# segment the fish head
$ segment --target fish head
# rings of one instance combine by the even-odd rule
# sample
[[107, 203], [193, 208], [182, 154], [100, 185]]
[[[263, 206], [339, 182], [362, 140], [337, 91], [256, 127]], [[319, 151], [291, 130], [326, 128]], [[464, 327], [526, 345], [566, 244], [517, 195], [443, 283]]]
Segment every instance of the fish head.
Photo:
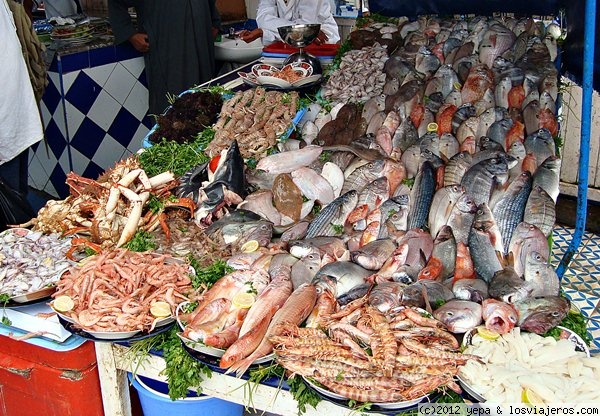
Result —
[[246, 195], [246, 183], [244, 167], [245, 166], [243, 158], [240, 152], [237, 140], [234, 139], [226, 154], [223, 163], [216, 169], [214, 176], [214, 182], [220, 182], [229, 190], [244, 198]]
[[518, 313], [513, 306], [506, 303], [491, 299], [485, 299], [482, 304], [486, 328], [494, 331], [500, 334], [504, 334], [513, 329], [518, 322]]
[[480, 324], [482, 320], [482, 306], [474, 302], [457, 300], [455, 301], [450, 301], [434, 311], [433, 315], [447, 327], [450, 332], [457, 333], [464, 333]]
[[382, 312], [386, 312], [400, 305], [400, 301], [403, 289], [406, 286], [397, 282], [381, 282], [371, 292], [369, 296], [369, 304]]
[[337, 280], [335, 277], [323, 274], [316, 274], [311, 283], [316, 287], [317, 293], [318, 295], [328, 292], [332, 294], [336, 294]]
[[543, 334], [560, 323], [566, 316], [570, 308], [570, 304], [569, 300], [563, 297], [555, 296], [548, 296], [548, 297], [528, 299], [515, 305], [519, 313], [519, 325], [522, 329], [539, 334]]
[[203, 184], [208, 181], [208, 162], [206, 162], [195, 166], [182, 175], [179, 179], [179, 184], [175, 190], [175, 194], [179, 197], [192, 199], [197, 204], [200, 202], [199, 197], [200, 196], [199, 191]]

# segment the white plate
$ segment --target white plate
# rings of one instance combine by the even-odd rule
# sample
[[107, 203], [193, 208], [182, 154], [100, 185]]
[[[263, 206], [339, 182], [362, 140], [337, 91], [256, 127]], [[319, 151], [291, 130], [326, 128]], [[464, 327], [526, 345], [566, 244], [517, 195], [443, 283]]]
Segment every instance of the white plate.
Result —
[[254, 86], [259, 85], [257, 81], [256, 76], [252, 73], [248, 73], [240, 71], [241, 72], [237, 72], [237, 73], [243, 81], [244, 82], [252, 86]]
[[[574, 343], [577, 349], [584, 352], [589, 358], [591, 355], [588, 347], [585, 343], [582, 338], [572, 331], [562, 326], [558, 326], [556, 327], [569, 334], [567, 339]], [[481, 403], [486, 402], [486, 398], [481, 394], [463, 378], [459, 371], [457, 378], [462, 388]], [[473, 336], [477, 333], [477, 327], [464, 334], [462, 345], [465, 347], [471, 344]]]
[[96, 338], [101, 339], [114, 340], [118, 340], [130, 338], [137, 334], [141, 332], [140, 330], [130, 331], [115, 332], [101, 331], [92, 331], [81, 329], [83, 331]]
[[76, 322], [74, 319], [69, 316], [64, 314], [64, 313], [57, 311], [53, 306], [53, 302], [51, 302], [48, 304], [56, 314], [64, 320], [70, 323], [76, 324]]
[[291, 88], [292, 84], [287, 81], [280, 78], [275, 77], [271, 76], [258, 76], [257, 79], [259, 83], [260, 84], [264, 86], [268, 86], [270, 85], [282, 88]]
[[318, 75], [311, 75], [304, 78], [298, 80], [292, 83], [292, 86], [297, 87], [298, 87], [312, 83], [319, 81], [321, 79], [321, 75], [316, 74]]
[[10, 298], [11, 301], [18, 303], [23, 303], [45, 298], [53, 294], [56, 290], [56, 285], [52, 285], [35, 291], [16, 296]]

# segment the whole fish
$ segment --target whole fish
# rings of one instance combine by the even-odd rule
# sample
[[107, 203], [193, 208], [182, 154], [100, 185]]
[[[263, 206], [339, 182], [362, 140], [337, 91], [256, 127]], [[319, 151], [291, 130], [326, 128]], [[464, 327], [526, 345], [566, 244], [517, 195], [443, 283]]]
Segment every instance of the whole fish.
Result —
[[393, 160], [398, 160], [408, 148], [417, 143], [419, 136], [416, 128], [409, 117], [405, 116], [402, 119], [392, 138], [392, 150], [390, 156]]
[[503, 252], [501, 237], [498, 227], [495, 222], [491, 212], [484, 202], [478, 208], [468, 239], [468, 245], [471, 256], [473, 260], [475, 270], [479, 277], [489, 283], [496, 272], [503, 269], [495, 252]]
[[462, 123], [468, 119], [476, 116], [477, 115], [475, 107], [469, 102], [464, 102], [454, 113], [452, 120], [452, 133], [456, 135], [458, 129]]
[[384, 313], [396, 307], [400, 306], [404, 288], [407, 286], [399, 282], [381, 282], [372, 289], [369, 295], [369, 304]]
[[421, 166], [415, 180], [410, 196], [410, 207], [407, 225], [409, 229], [424, 227], [427, 223], [427, 219], [435, 189], [435, 174], [432, 165], [426, 160]]
[[306, 238], [310, 238], [320, 236], [333, 236], [340, 235], [343, 231], [344, 225], [349, 214], [356, 206], [358, 199], [358, 194], [356, 190], [349, 190], [334, 200], [319, 212], [315, 218], [310, 223], [306, 234]]
[[539, 186], [534, 186], [526, 203], [523, 221], [538, 227], [544, 234], [547, 238], [551, 234], [556, 220], [556, 209], [555, 204], [551, 196], [543, 189]]
[[270, 243], [273, 233], [273, 223], [265, 220], [258, 221], [224, 225], [221, 229], [221, 231], [225, 244], [234, 244], [240, 247], [247, 241], [256, 240], [262, 248]]
[[455, 282], [452, 287], [452, 292], [457, 299], [473, 301], [474, 302], [480, 303], [488, 298], [488, 285], [483, 279], [462, 279]]
[[273, 345], [269, 340], [270, 337], [280, 334], [283, 325], [300, 325], [308, 316], [314, 308], [317, 298], [316, 286], [309, 284], [304, 284], [293, 291], [293, 292], [277, 312], [273, 315], [266, 332], [260, 343], [252, 353], [244, 359], [234, 364], [228, 369], [227, 373], [235, 371], [238, 377], [245, 373], [250, 366], [254, 361], [271, 353], [273, 349]]
[[543, 257], [548, 258], [550, 251], [547, 238], [539, 228], [534, 225], [524, 222], [518, 224], [513, 234], [509, 247], [509, 254], [513, 259], [515, 272], [520, 276], [524, 275], [526, 260], [530, 252], [535, 251], [541, 254]]
[[515, 122], [510, 118], [507, 118], [500, 120], [493, 123], [488, 130], [487, 135], [492, 140], [497, 143], [501, 145], [503, 149], [507, 150], [507, 145], [506, 141], [508, 133], [513, 126]]
[[334, 192], [330, 183], [322, 176], [313, 170], [307, 167], [301, 167], [291, 172], [291, 176], [295, 185], [300, 189], [302, 193], [306, 198], [320, 202], [322, 205], [326, 205], [334, 200]]
[[460, 184], [464, 175], [472, 165], [472, 158], [471, 154], [465, 151], [462, 151], [452, 156], [446, 165], [444, 172], [444, 186], [448, 186], [458, 184]]
[[357, 264], [350, 262], [339, 261], [325, 265], [316, 274], [312, 282], [320, 292], [327, 290], [332, 293], [341, 305], [343, 305], [366, 294], [372, 285], [365, 280], [373, 273], [365, 269]]
[[524, 142], [526, 153], [535, 155], [537, 164], [537, 166], [541, 165], [548, 157], [556, 155], [555, 143], [551, 133], [548, 129], [543, 128], [528, 134]]
[[456, 249], [457, 257], [456, 255], [455, 268], [454, 273], [452, 281], [454, 283], [459, 280], [470, 279], [475, 279], [476, 275], [474, 265], [468, 247], [465, 243], [459, 242]]
[[540, 164], [533, 175], [533, 186], [540, 186], [552, 199], [556, 203], [559, 193], [560, 172], [561, 164], [561, 159], [556, 156], [550, 156]]
[[363, 188], [358, 195], [358, 205], [367, 205], [369, 212], [379, 207], [384, 201], [388, 200], [390, 193], [390, 187], [388, 179], [386, 177], [382, 177], [376, 179]]
[[457, 247], [453, 232], [451, 227], [446, 225], [441, 227], [434, 240], [433, 249], [431, 257], [439, 260], [442, 266], [440, 274], [440, 278], [444, 280], [453, 275], [455, 268], [457, 253]]
[[405, 194], [391, 198], [383, 202], [379, 208], [381, 215], [381, 222], [383, 225], [381, 226], [379, 234], [377, 238], [380, 239], [397, 235], [397, 232], [407, 230], [407, 223], [409, 200], [409, 195]]
[[519, 276], [511, 266], [506, 266], [501, 270], [496, 272], [489, 283], [489, 296], [494, 299], [501, 300], [507, 303], [513, 303], [524, 299], [530, 296], [532, 292], [531, 285]]
[[[291, 178], [286, 178], [281, 175], [288, 175], [283, 174], [277, 176], [273, 183], [273, 187], [276, 191], [276, 195], [269, 189], [261, 189], [248, 195], [245, 200], [238, 204], [238, 208], [242, 208], [256, 213], [276, 225], [281, 224], [283, 214], [297, 221], [301, 215], [302, 195], [299, 189], [291, 182]], [[283, 200], [286, 204], [282, 204]]]
[[304, 167], [309, 165], [318, 158], [323, 150], [321, 146], [309, 145], [301, 149], [274, 154], [260, 159], [256, 167], [256, 169], [265, 171], [273, 174], [286, 173], [290, 173], [301, 167]]
[[438, 189], [435, 193], [432, 200], [428, 218], [428, 224], [431, 235], [436, 236], [441, 227], [447, 223], [453, 208], [459, 198], [465, 194], [465, 188], [461, 185], [451, 185]]
[[350, 253], [352, 261], [368, 270], [379, 270], [390, 256], [396, 250], [396, 245], [392, 239], [379, 239], [371, 242], [363, 246], [358, 250]]
[[410, 265], [414, 265], [418, 264], [422, 261], [426, 262], [426, 260], [430, 257], [433, 250], [433, 239], [430, 233], [422, 229], [415, 228], [407, 231], [397, 242], [399, 247], [404, 244], [408, 245], [408, 253], [406, 259], [406, 263]]
[[350, 174], [347, 177], [341, 192], [343, 194], [351, 190], [359, 192], [368, 184], [374, 180], [383, 176], [383, 172], [385, 168], [385, 160], [379, 159], [363, 165], [357, 168]]
[[291, 272], [291, 277], [294, 290], [303, 285], [304, 284], [311, 283], [313, 278], [321, 267], [320, 264], [320, 259], [315, 257], [317, 256], [313, 255], [297, 261], [292, 267]]
[[498, 157], [484, 160], [470, 167], [463, 177], [461, 183], [465, 188], [466, 192], [471, 195], [477, 204], [488, 203], [492, 190], [496, 184], [503, 184], [508, 178], [508, 164], [506, 158], [502, 157]]
[[493, 299], [487, 299], [482, 302], [482, 315], [485, 322], [485, 327], [489, 330], [499, 334], [505, 334], [511, 331], [515, 326], [518, 321], [518, 313], [512, 305]]
[[523, 172], [520, 176], [516, 178], [510, 183], [506, 189], [499, 191], [493, 192], [490, 202], [491, 211], [498, 226], [501, 235], [504, 250], [503, 255], [508, 254], [509, 245], [514, 230], [520, 222], [522, 222], [527, 203], [532, 187], [532, 180], [530, 172]]
[[294, 241], [289, 244], [289, 253], [298, 258], [303, 258], [309, 255], [315, 248], [318, 249], [321, 254], [321, 258], [329, 257], [335, 260], [340, 260], [345, 261], [349, 260], [349, 252], [343, 240], [338, 237], [315, 237]]
[[435, 309], [435, 306], [443, 304], [454, 298], [453, 292], [440, 282], [425, 279], [411, 284], [405, 287], [402, 296], [402, 305], [424, 308], [426, 307], [426, 302], [424, 296], [424, 292], [426, 293], [427, 299], [431, 306]]
[[484, 34], [478, 50], [479, 52], [479, 60], [489, 68], [491, 69], [496, 58], [513, 46], [516, 36], [511, 30], [500, 24], [493, 24]]
[[249, 309], [239, 333], [239, 338], [229, 347], [221, 358], [219, 364], [220, 368], [228, 368], [237, 362], [247, 357], [256, 349], [263, 339], [273, 316], [277, 310], [279, 310], [290, 296], [293, 290], [291, 278], [291, 266], [283, 265], [271, 273], [272, 280], [267, 286], [258, 296], [255, 302]]
[[538, 252], [533, 251], [528, 254], [525, 265], [524, 279], [532, 289], [531, 296], [533, 297], [548, 296], [558, 296], [560, 289], [560, 282], [558, 276], [553, 267], [549, 264], [547, 259]]
[[549, 296], [545, 297], [529, 298], [513, 304], [519, 315], [519, 320], [518, 324], [521, 329], [538, 334], [543, 334], [560, 323], [566, 317], [570, 307], [570, 301], [564, 297], [556, 296]]
[[466, 244], [468, 243], [468, 239], [475, 215], [477, 211], [477, 205], [471, 196], [467, 194], [463, 194], [457, 201], [452, 208], [447, 220], [446, 223], [453, 231], [454, 237], [456, 242]]
[[446, 303], [434, 311], [433, 316], [444, 324], [449, 331], [453, 333], [465, 333], [482, 323], [482, 306], [479, 304], [474, 302], [454, 299]]

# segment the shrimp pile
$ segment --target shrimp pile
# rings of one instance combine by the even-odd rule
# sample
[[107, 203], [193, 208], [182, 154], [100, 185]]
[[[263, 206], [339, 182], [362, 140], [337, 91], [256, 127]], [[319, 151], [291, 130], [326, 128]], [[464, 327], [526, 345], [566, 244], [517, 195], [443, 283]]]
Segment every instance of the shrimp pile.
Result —
[[169, 256], [134, 252], [123, 249], [118, 249], [92, 257], [82, 265], [71, 268], [62, 275], [57, 285], [58, 289], [52, 297], [67, 295], [74, 301], [74, 308], [64, 313], [85, 331], [114, 332], [139, 330], [151, 332], [158, 321], [150, 312], [151, 305], [159, 301], [167, 302], [173, 312], [178, 303], [188, 298], [184, 295], [192, 290], [189, 265], [173, 262]]
[[214, 138], [206, 149], [206, 153], [212, 156], [219, 154], [222, 150], [229, 148], [234, 139], [237, 140], [241, 154], [245, 159], [250, 158], [258, 159], [266, 156], [267, 150], [275, 145], [278, 138], [292, 125], [292, 121], [297, 112], [299, 96], [297, 92], [284, 93], [276, 91], [266, 91], [262, 86], [244, 91], [239, 91], [230, 99], [224, 103], [218, 120], [214, 127], [216, 132]]
[[[384, 403], [414, 400], [424, 396], [440, 387], [445, 386], [460, 393], [460, 387], [454, 382], [454, 377], [466, 362], [477, 357], [463, 354], [458, 351], [459, 344], [454, 336], [448, 332], [439, 321], [423, 316], [412, 308], [402, 308], [386, 316], [374, 307], [368, 306], [353, 307], [350, 303], [345, 309], [330, 315], [321, 322], [327, 322], [320, 328], [288, 327], [281, 331], [282, 335], [271, 337], [279, 363], [293, 374], [308, 377], [310, 381], [315, 381], [331, 391], [352, 400], [375, 403]], [[360, 298], [358, 304], [365, 302]]]

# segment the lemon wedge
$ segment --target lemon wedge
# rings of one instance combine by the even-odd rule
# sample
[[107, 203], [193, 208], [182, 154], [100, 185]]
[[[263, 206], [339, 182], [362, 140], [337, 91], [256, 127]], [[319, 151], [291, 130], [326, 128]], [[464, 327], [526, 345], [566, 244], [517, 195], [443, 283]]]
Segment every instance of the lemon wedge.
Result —
[[53, 308], [57, 311], [62, 312], [67, 312], [73, 309], [75, 305], [73, 299], [70, 297], [66, 295], [61, 295], [56, 298], [52, 303]]
[[477, 326], [477, 333], [483, 338], [487, 340], [497, 340], [500, 336], [500, 334], [490, 330], [483, 326], [479, 326], [478, 328]]
[[523, 403], [531, 405], [541, 405], [545, 404], [542, 398], [536, 393], [532, 390], [528, 388], [524, 388], [522, 392], [521, 398]]
[[152, 305], [150, 309], [150, 313], [155, 317], [158, 318], [162, 318], [171, 316], [171, 309], [170, 305], [166, 302], [162, 301], [157, 301]]
[[460, 83], [458, 82], [454, 82], [453, 86], [455, 90], [460, 91], [462, 87]]
[[232, 302], [233, 306], [240, 309], [246, 309], [251, 307], [254, 303], [256, 299], [255, 295], [251, 293], [243, 292], [239, 292], [233, 297]]
[[427, 125], [427, 132], [437, 132], [438, 128], [438, 124], [434, 122], [432, 122]]
[[240, 251], [244, 253], [249, 253], [254, 252], [259, 249], [259, 244], [257, 240], [250, 240], [246, 242], [241, 246]]

